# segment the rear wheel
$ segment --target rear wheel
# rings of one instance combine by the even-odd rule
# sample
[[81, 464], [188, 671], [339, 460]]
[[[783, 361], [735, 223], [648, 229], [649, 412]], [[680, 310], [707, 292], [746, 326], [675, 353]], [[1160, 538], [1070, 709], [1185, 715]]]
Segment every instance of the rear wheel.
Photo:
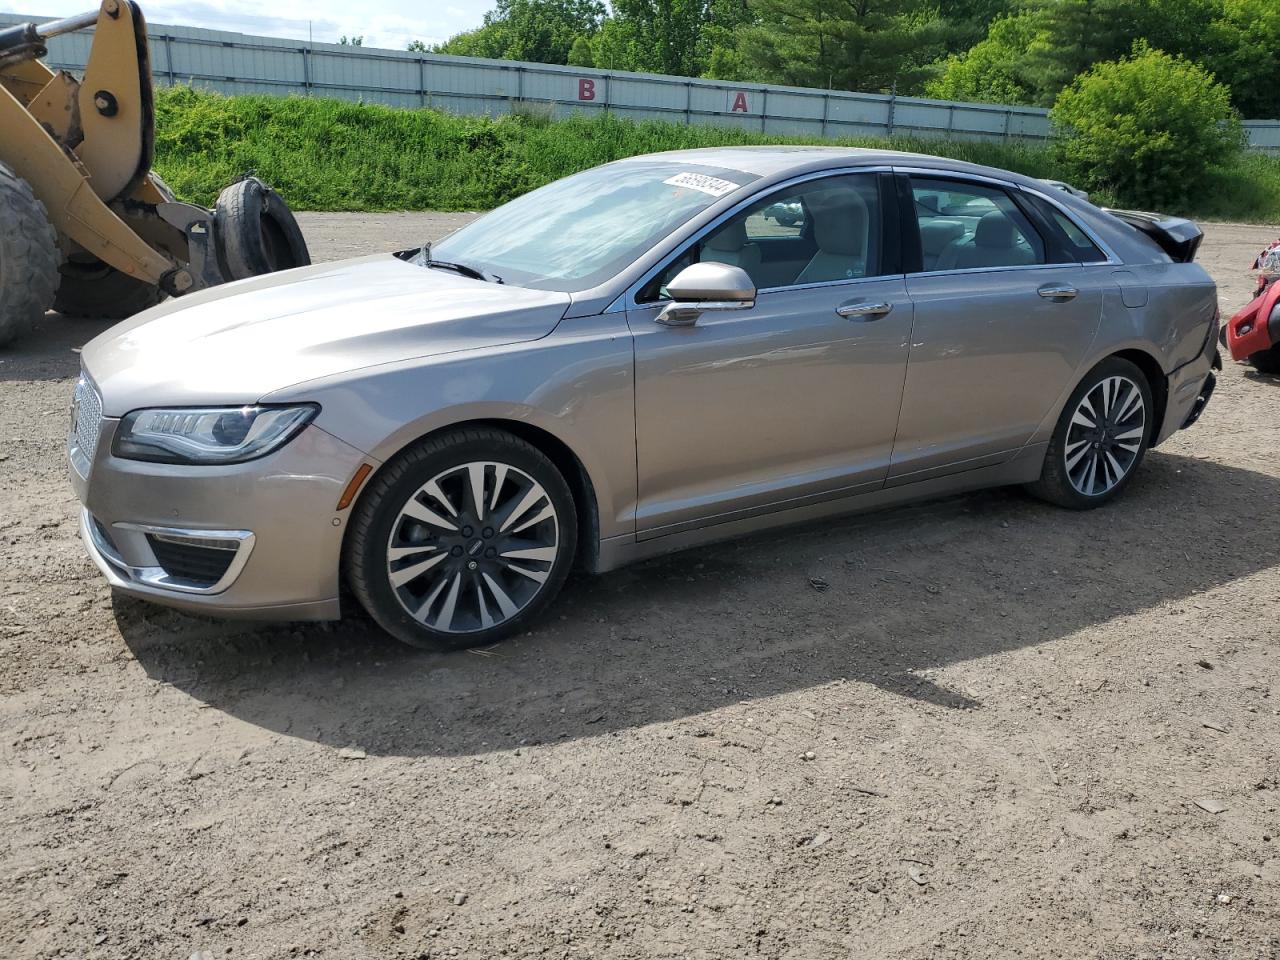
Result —
[[495, 429], [466, 429], [443, 434], [418, 444], [382, 469], [364, 493], [352, 519], [345, 562], [352, 590], [375, 621], [398, 639], [415, 646], [445, 650], [490, 644], [522, 628], [555, 598], [572, 564], [577, 532], [574, 502], [564, 478], [545, 455], [520, 439]]
[[58, 268], [61, 257], [55, 231], [42, 204], [35, 196], [30, 186], [5, 164], [0, 163], [0, 346], [30, 331], [53, 303], [59, 280]]
[[1049, 445], [1041, 478], [1029, 487], [1031, 492], [1046, 500], [1071, 509], [1092, 509], [1116, 497], [1129, 483], [1142, 460], [1155, 429], [1151, 390], [1146, 377], [1136, 365], [1114, 356], [1101, 363], [1086, 376], [1066, 404]]

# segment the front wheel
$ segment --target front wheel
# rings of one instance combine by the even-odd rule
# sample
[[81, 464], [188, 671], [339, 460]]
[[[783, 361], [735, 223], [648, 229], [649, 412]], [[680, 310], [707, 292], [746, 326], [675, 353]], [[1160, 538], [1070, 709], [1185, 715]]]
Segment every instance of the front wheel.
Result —
[[1041, 477], [1028, 487], [1033, 494], [1053, 503], [1072, 509], [1091, 509], [1112, 500], [1128, 485], [1142, 460], [1156, 429], [1150, 385], [1140, 368], [1126, 360], [1114, 356], [1101, 363], [1088, 374], [1067, 401], [1049, 445]]
[[1266, 350], [1257, 352], [1248, 357], [1248, 361], [1258, 372], [1270, 374], [1280, 374], [1280, 344], [1276, 344]]
[[352, 590], [375, 621], [402, 642], [423, 648], [446, 650], [491, 644], [525, 627], [557, 595], [572, 565], [577, 533], [575, 505], [566, 482], [552, 462], [533, 446], [503, 431], [466, 428], [431, 438], [414, 446], [383, 468], [370, 484], [354, 514], [346, 548], [346, 565]]

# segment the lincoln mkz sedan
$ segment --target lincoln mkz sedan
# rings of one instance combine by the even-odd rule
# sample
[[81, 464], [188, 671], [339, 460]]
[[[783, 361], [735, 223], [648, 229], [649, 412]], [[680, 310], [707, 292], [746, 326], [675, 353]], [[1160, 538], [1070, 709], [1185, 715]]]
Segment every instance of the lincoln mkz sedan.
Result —
[[573, 565], [598, 573], [656, 554], [792, 522], [995, 485], [1024, 484], [1043, 499], [1076, 510], [1104, 504], [1129, 485], [1147, 450], [1197, 419], [1213, 388], [1219, 308], [1214, 283], [1193, 258], [1202, 234], [1187, 221], [1099, 209], [1069, 192], [1016, 174], [927, 156], [850, 149], [769, 147], [695, 150], [636, 157], [586, 171], [527, 194], [423, 248], [320, 265], [225, 285], [165, 303], [109, 330], [84, 347], [68, 446], [86, 546], [113, 587], [129, 595], [205, 614], [334, 620], [350, 596], [401, 641], [439, 649], [488, 643], [527, 625], [553, 599]]

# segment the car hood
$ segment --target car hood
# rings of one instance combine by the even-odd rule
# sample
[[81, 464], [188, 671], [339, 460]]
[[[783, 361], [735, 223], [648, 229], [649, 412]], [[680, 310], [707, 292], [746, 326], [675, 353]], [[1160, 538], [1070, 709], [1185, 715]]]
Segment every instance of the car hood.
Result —
[[253, 403], [267, 394], [301, 382], [379, 364], [539, 339], [552, 331], [571, 303], [568, 295], [474, 280], [444, 269], [425, 269], [386, 254], [309, 267], [236, 282], [165, 302], [107, 330], [82, 349], [82, 363], [102, 394], [105, 416], [118, 416], [142, 406]]

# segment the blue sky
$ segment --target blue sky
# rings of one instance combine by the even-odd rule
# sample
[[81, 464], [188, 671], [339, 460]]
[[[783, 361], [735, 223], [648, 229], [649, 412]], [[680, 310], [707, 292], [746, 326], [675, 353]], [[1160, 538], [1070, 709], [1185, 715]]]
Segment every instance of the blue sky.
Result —
[[[410, 40], [419, 39], [431, 44], [480, 24], [484, 13], [494, 5], [490, 0], [376, 0], [355, 4], [333, 0], [219, 0], [139, 0], [148, 22], [212, 28], [273, 36], [307, 39], [309, 31], [316, 42], [336, 42], [341, 35], [364, 35], [365, 45], [404, 49]], [[0, 12], [42, 16], [64, 16], [93, 9], [97, 0], [0, 0]]]

